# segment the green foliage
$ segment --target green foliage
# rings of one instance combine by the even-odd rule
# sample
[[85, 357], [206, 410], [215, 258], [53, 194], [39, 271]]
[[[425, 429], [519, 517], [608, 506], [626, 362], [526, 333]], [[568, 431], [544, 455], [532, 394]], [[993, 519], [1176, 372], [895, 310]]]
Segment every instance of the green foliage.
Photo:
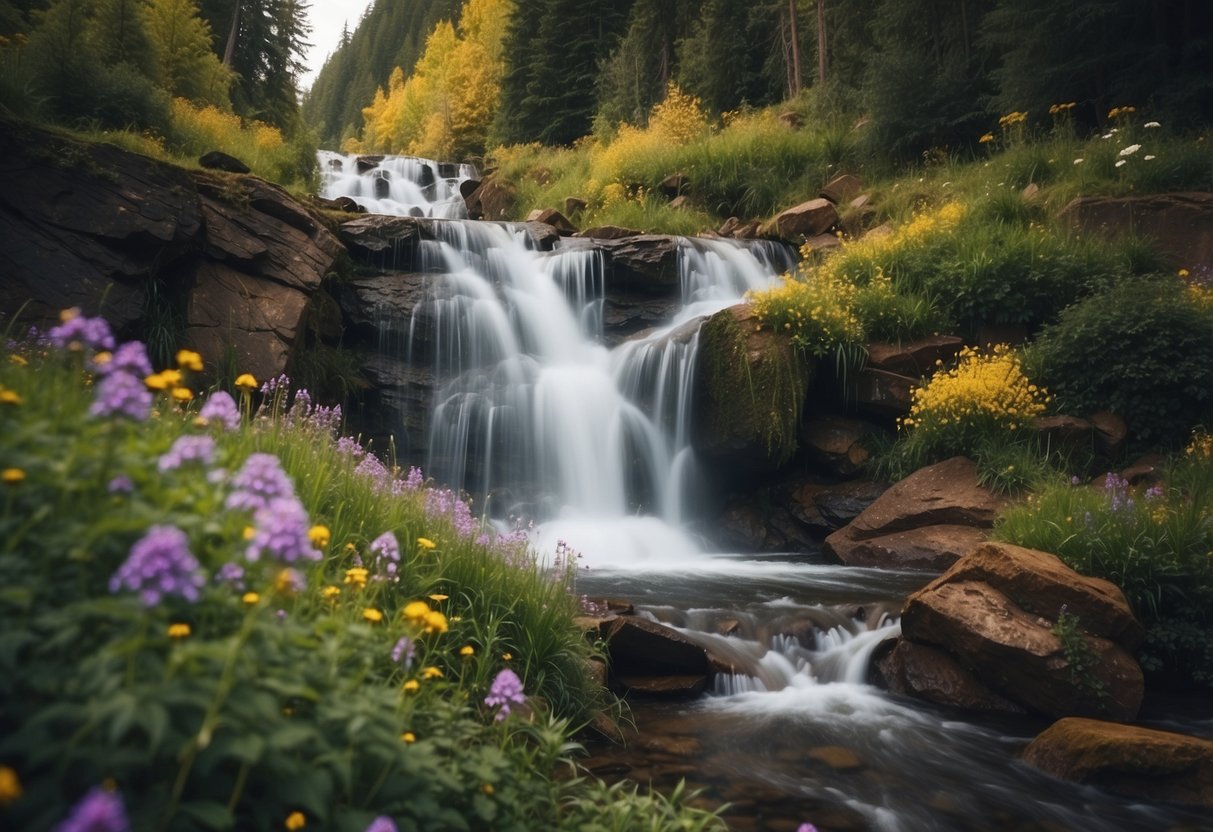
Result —
[[[388, 814], [404, 829], [581, 829], [588, 814], [616, 829], [719, 828], [711, 816], [682, 806], [553, 775], [572, 764], [569, 718], [582, 718], [598, 701], [584, 668], [591, 649], [571, 619], [577, 608], [567, 575], [541, 570], [518, 537], [478, 544], [476, 525], [453, 495], [399, 480], [350, 441], [334, 442], [332, 416], [281, 385], [241, 396], [242, 426], [228, 431], [219, 419], [199, 423], [183, 378], [154, 399], [155, 417], [143, 422], [89, 413], [100, 386], [97, 356], [31, 343], [0, 355], [0, 459], [4, 459], [0, 507], [0, 758], [19, 775], [25, 795], [5, 810], [5, 822], [20, 828], [50, 828], [84, 792], [105, 780], [121, 792], [134, 829], [278, 828], [296, 811], [311, 827], [362, 831], [376, 815]], [[269, 556], [245, 560], [246, 526], [269, 521], [229, 504], [230, 478], [257, 451], [277, 457], [313, 527], [309, 549], [286, 568]], [[206, 577], [195, 602], [172, 594], [147, 605], [109, 581], [152, 525], [177, 527]], [[493, 676], [507, 665], [522, 677], [534, 716], [497, 720], [481, 704]], [[166, 454], [185, 435], [214, 438], [214, 459], [165, 465]], [[386, 571], [370, 542], [389, 530], [401, 545], [398, 567]], [[407, 634], [417, 651], [411, 663], [392, 659], [393, 646]], [[241, 562], [244, 575], [215, 579], [221, 565]]]
[[1213, 310], [1196, 302], [1180, 281], [1170, 278], [1126, 280], [1063, 311], [1056, 324], [1046, 328], [1028, 353], [1033, 372], [1056, 397], [1060, 411], [1086, 415], [1107, 409], [1124, 417], [1133, 435], [1146, 443], [1180, 443], [1196, 424], [1213, 422]]
[[1093, 672], [1100, 661], [1099, 656], [1087, 640], [1082, 629], [1079, 616], [1068, 612], [1063, 606], [1058, 614], [1051, 632], [1060, 639], [1069, 669], [1071, 680], [1077, 685], [1086, 687], [1094, 694], [1101, 705], [1105, 702], [1108, 692], [1103, 681], [1095, 677]]
[[1054, 553], [1080, 573], [1110, 580], [1122, 589], [1134, 611], [1146, 627], [1147, 637], [1138, 657], [1147, 672], [1162, 673], [1181, 684], [1194, 682], [1213, 688], [1213, 565], [1207, 555], [1213, 545], [1213, 501], [1213, 445], [1204, 434], [1198, 434], [1186, 453], [1171, 463], [1164, 486], [1132, 490], [1123, 479], [1109, 473], [1102, 487], [1058, 483], [1043, 489], [1033, 499], [1010, 508], [999, 520], [994, 534], [1003, 540]]

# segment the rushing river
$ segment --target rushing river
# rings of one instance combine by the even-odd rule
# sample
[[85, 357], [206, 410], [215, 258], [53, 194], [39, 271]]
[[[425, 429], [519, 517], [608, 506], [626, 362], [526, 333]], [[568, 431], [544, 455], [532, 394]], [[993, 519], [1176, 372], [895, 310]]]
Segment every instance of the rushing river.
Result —
[[[890, 830], [1126, 830], [1213, 829], [1213, 820], [1179, 808], [1128, 801], [1091, 788], [1058, 782], [1017, 761], [1017, 754], [1046, 724], [1031, 720], [976, 719], [890, 696], [867, 683], [869, 659], [882, 641], [898, 635], [900, 603], [931, 576], [815, 564], [811, 555], [759, 558], [711, 553], [691, 530], [701, 506], [696, 487], [704, 479], [689, 439], [698, 320], [737, 302], [747, 290], [771, 286], [792, 263], [790, 250], [773, 244], [690, 238], [678, 244], [683, 306], [667, 325], [610, 350], [601, 342], [604, 260], [592, 247], [568, 243], [539, 253], [522, 227], [465, 220], [458, 185], [475, 172], [424, 160], [386, 159], [376, 165], [322, 153], [325, 197], [351, 197], [373, 212], [449, 219], [403, 269], [441, 274], [418, 313], [436, 323], [432, 367], [439, 381], [425, 471], [444, 484], [476, 494], [500, 517], [525, 515], [534, 521], [532, 541], [541, 552], [555, 552], [561, 540], [581, 554], [577, 591], [595, 597], [625, 597], [652, 618], [671, 624], [733, 665], [737, 673], [717, 675], [716, 690], [690, 704], [633, 705], [641, 730], [663, 738], [657, 760], [640, 748], [610, 752], [618, 773], [685, 776], [713, 801], [730, 801], [752, 829], [783, 829], [796, 818], [827, 828]], [[1146, 713], [1163, 727], [1213, 737], [1213, 720]]]

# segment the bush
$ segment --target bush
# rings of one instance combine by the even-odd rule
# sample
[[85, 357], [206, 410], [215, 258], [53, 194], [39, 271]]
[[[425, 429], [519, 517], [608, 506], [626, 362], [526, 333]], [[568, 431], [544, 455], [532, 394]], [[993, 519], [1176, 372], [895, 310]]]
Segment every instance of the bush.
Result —
[[1107, 409], [1125, 418], [1133, 435], [1145, 443], [1179, 444], [1197, 424], [1213, 422], [1213, 310], [1196, 302], [1178, 279], [1129, 279], [1064, 311], [1055, 325], [1046, 328], [1028, 352], [1033, 374], [1054, 393], [1058, 410], [1083, 415]]
[[[6, 828], [51, 828], [82, 794], [90, 801], [121, 799], [135, 829], [301, 828], [363, 830], [378, 815], [389, 815], [402, 829], [567, 828], [563, 804], [575, 800], [613, 816], [640, 799], [610, 794], [583, 780], [555, 781], [554, 768], [572, 765], [569, 719], [583, 719], [599, 695], [585, 674], [590, 647], [571, 619], [577, 610], [568, 574], [539, 568], [521, 536], [485, 537], [465, 503], [449, 491], [426, 487], [415, 468], [404, 479], [350, 439], [334, 439], [340, 415], [277, 379], [260, 387], [247, 375], [236, 380], [239, 402], [212, 392], [199, 407], [188, 384], [202, 357], [182, 351], [174, 367], [153, 374], [142, 344], [114, 345], [103, 321], [75, 316], [43, 337], [0, 351], [0, 758], [24, 794], [2, 809]], [[712, 815], [659, 802], [669, 810], [658, 829], [713, 825]], [[532, 718], [504, 717], [503, 702], [533, 713]]]
[[1115, 474], [1107, 474], [1102, 487], [1084, 487], [1077, 481], [1047, 487], [1033, 500], [1016, 505], [1000, 517], [994, 534], [1003, 540], [1054, 553], [1080, 573], [1110, 580], [1122, 589], [1134, 611], [1146, 627], [1147, 637], [1138, 657], [1146, 671], [1165, 674], [1175, 681], [1213, 687], [1213, 563], [1208, 556], [1213, 546], [1213, 442], [1206, 434], [1198, 434], [1185, 453], [1168, 467], [1165, 486], [1133, 489]]

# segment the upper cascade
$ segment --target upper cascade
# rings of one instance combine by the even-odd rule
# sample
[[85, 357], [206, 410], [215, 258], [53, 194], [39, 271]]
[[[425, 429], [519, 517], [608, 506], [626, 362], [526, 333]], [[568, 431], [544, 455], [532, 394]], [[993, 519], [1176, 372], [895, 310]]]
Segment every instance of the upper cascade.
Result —
[[474, 166], [467, 164], [455, 164], [408, 156], [343, 154], [322, 150], [317, 153], [322, 178], [320, 196], [329, 199], [348, 197], [371, 213], [387, 215], [460, 219], [467, 217], [466, 207], [459, 190], [460, 183], [478, 175]]

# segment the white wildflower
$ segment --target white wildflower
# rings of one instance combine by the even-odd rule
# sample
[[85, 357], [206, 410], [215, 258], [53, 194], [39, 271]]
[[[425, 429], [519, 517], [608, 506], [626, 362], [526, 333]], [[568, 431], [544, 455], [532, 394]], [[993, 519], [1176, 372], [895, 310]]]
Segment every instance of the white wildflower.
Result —
[[1073, 165], [1078, 165], [1084, 163], [1085, 159], [1081, 157], [1073, 160]]
[[1118, 168], [1126, 164], [1126, 160], [1125, 159], [1121, 159], [1116, 162], [1114, 166]]
[[1153, 160], [1157, 157], [1156, 156], [1152, 154], [1148, 154], [1143, 157], [1144, 161], [1149, 161]]
[[1119, 152], [1119, 156], [1124, 157], [1130, 156], [1142, 148], [1140, 144], [1133, 144], [1124, 148]]
[[1144, 124], [1143, 127], [1148, 128], [1157, 128], [1162, 127], [1160, 123], [1156, 121], [1151, 121]]

